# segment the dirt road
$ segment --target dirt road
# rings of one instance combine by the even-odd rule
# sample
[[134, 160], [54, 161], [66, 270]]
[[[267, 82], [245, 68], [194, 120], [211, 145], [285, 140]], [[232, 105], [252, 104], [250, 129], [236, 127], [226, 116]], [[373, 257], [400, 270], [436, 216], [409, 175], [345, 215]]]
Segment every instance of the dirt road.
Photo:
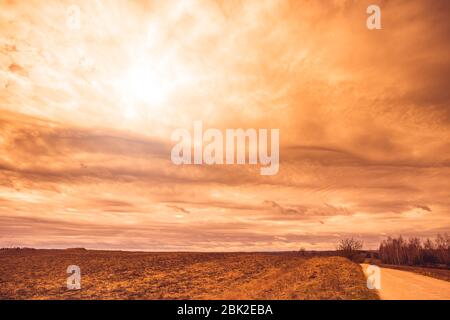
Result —
[[[381, 268], [381, 289], [379, 290], [380, 298], [384, 300], [450, 300], [450, 282], [433, 278], [410, 272], [386, 268]], [[367, 276], [366, 270], [369, 265], [367, 264], [361, 264], [362, 267]]]

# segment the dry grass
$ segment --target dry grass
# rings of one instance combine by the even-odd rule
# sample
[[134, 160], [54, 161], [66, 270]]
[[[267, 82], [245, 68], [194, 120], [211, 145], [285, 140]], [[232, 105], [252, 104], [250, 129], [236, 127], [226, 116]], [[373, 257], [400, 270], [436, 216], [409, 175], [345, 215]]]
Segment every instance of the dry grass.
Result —
[[[379, 299], [375, 292], [366, 289], [364, 276], [359, 265], [340, 257], [320, 257], [307, 259], [290, 255], [249, 253], [158, 253], [65, 250], [5, 250], [0, 253], [0, 299]], [[67, 291], [66, 286], [66, 267], [73, 264], [80, 266], [82, 275], [82, 289], [78, 291]]]

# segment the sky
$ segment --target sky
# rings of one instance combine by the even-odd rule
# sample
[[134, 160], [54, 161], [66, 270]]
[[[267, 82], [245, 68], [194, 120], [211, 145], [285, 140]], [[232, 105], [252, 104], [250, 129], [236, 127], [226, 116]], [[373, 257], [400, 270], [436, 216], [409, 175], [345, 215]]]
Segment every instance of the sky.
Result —
[[[26, 1], [0, 0], [0, 247], [23, 246], [41, 248], [85, 247], [93, 249], [167, 251], [253, 251], [315, 249], [333, 249], [340, 239], [353, 236], [364, 241], [365, 248], [374, 248], [389, 235], [432, 237], [450, 231], [450, 46], [449, 2], [444, 0], [338, 1], [201, 0], [197, 1]], [[194, 121], [202, 121], [206, 128], [280, 129], [280, 165], [278, 175], [261, 176], [256, 165], [174, 165], [171, 160], [171, 133], [178, 128], [192, 129]], [[367, 5], [380, 5], [382, 30], [370, 30], [366, 27]]]

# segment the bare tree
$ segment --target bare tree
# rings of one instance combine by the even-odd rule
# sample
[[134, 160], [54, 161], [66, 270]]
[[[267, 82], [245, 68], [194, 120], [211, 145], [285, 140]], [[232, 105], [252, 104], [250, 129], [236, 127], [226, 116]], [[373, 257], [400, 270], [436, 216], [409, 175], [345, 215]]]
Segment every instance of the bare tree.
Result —
[[298, 252], [300, 256], [306, 256], [306, 249], [303, 247], [302, 246], [299, 250], [299, 252]]
[[363, 245], [363, 242], [359, 240], [352, 238], [347, 238], [345, 239], [341, 239], [338, 244], [337, 246], [337, 250], [339, 251], [341, 255], [348, 258], [352, 260], [355, 258], [358, 253], [358, 251], [362, 249]]
[[450, 237], [446, 232], [444, 235], [438, 234], [436, 238], [435, 243], [437, 254], [438, 259], [440, 263], [449, 265], [450, 263]]
[[434, 265], [439, 264], [450, 266], [450, 238], [448, 234], [440, 235], [439, 233], [434, 241], [429, 239], [422, 241], [418, 238], [412, 238], [405, 240], [401, 237], [395, 238], [389, 237], [381, 242], [379, 250], [380, 257], [383, 263], [401, 265]]

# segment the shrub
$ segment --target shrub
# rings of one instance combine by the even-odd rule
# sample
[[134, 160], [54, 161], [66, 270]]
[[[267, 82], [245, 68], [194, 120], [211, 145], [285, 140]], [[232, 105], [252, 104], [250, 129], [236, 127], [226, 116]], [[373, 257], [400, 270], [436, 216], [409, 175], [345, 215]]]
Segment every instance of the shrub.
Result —
[[348, 239], [344, 239], [340, 240], [337, 246], [337, 249], [341, 256], [348, 258], [354, 261], [358, 260], [358, 261], [362, 259], [362, 258], [359, 254], [359, 250], [361, 250], [363, 246], [363, 242], [359, 240], [352, 238], [346, 238]]

